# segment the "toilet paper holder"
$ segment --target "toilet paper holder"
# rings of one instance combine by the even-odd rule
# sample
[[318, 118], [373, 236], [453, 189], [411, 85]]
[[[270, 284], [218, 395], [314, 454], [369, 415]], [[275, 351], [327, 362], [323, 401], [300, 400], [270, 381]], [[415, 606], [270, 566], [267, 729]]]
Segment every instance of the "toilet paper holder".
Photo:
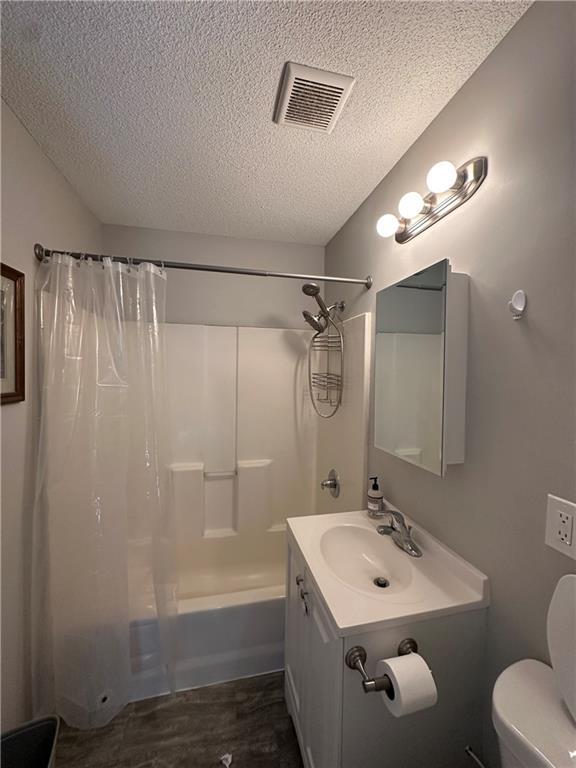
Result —
[[[364, 666], [367, 659], [367, 653], [363, 646], [353, 646], [347, 653], [345, 657], [345, 663], [350, 669], [358, 671], [362, 678], [362, 685], [365, 693], [376, 692], [384, 692], [392, 701], [395, 697], [395, 693], [393, 683], [388, 675], [384, 675], [374, 678], [369, 677]], [[406, 638], [398, 644], [397, 654], [400, 656], [418, 652], [418, 646], [416, 641], [412, 638]]]

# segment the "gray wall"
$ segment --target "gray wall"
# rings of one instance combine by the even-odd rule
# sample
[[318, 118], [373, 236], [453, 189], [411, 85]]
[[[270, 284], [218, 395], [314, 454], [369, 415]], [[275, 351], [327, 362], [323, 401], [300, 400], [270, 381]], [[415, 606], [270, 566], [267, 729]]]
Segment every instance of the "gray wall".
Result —
[[34, 466], [36, 382], [34, 347], [34, 284], [36, 268], [33, 247], [37, 241], [49, 247], [58, 247], [73, 250], [99, 250], [101, 246], [101, 224], [84, 206], [70, 186], [6, 105], [2, 101], [2, 260], [25, 274], [26, 396], [25, 401], [2, 407], [2, 659], [2, 731], [30, 716], [28, 697], [28, 638], [26, 629], [28, 622], [28, 580], [30, 572], [30, 543]]
[[[545, 626], [547, 606], [559, 576], [575, 570], [576, 563], [543, 545], [547, 492], [576, 499], [575, 416], [575, 344], [576, 322], [574, 204], [576, 185], [574, 135], [574, 44], [576, 5], [544, 2], [533, 6], [327, 246], [325, 271], [336, 274], [373, 274], [376, 284], [370, 292], [338, 289], [348, 299], [348, 314], [374, 309], [377, 290], [447, 256], [455, 270], [471, 275], [467, 418], [467, 457], [464, 466], [450, 467], [444, 480], [375, 449], [370, 436], [370, 474], [380, 474], [385, 496], [490, 576], [492, 593], [488, 635], [487, 700], [497, 674], [509, 663], [527, 656], [548, 660]], [[489, 157], [489, 177], [473, 199], [405, 246], [377, 237], [374, 224], [381, 213], [394, 212], [401, 194], [413, 189], [424, 192], [427, 168], [441, 159], [451, 159], [457, 164], [482, 153]], [[506, 304], [517, 288], [525, 289], [530, 297], [526, 319], [514, 323]], [[486, 706], [484, 753], [489, 763], [496, 766], [495, 740]]]
[[[295, 280], [264, 278], [196, 272], [175, 271], [170, 273], [167, 289], [167, 318], [169, 322], [292, 328], [305, 327], [301, 314], [302, 309], [315, 307], [315, 302], [301, 294], [302, 282]], [[104, 245], [106, 252], [133, 257], [154, 258], [298, 273], [324, 274], [324, 247], [317, 246], [213, 236], [151, 229], [104, 225]]]

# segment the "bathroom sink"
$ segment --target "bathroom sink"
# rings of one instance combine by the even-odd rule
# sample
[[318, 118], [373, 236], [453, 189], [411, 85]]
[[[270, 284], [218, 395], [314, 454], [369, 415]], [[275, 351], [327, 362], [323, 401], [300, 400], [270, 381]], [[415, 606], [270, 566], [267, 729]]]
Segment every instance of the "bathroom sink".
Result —
[[412, 526], [412, 536], [422, 551], [422, 558], [413, 558], [396, 546], [390, 536], [380, 535], [376, 530], [381, 521], [371, 520], [363, 510], [350, 512], [288, 518], [288, 535], [290, 546], [296, 548], [306, 562], [308, 578], [312, 578], [334, 622], [334, 630], [342, 636], [386, 626], [403, 624], [417, 619], [475, 609], [488, 605], [488, 580], [486, 576], [419, 526], [407, 519]]
[[387, 599], [407, 589], [412, 581], [412, 571], [408, 556], [393, 544], [391, 548], [381, 535], [372, 527], [364, 527], [350, 523], [329, 528], [320, 536], [320, 550], [325, 562], [337, 578], [350, 587], [375, 597]]

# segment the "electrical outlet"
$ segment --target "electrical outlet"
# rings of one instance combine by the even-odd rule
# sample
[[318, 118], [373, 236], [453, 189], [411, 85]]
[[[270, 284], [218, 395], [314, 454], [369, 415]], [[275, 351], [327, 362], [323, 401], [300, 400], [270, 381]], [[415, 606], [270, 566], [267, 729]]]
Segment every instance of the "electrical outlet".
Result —
[[558, 525], [556, 534], [560, 542], [570, 547], [572, 543], [573, 523], [573, 516], [559, 510], [557, 524]]
[[548, 495], [545, 543], [549, 546], [571, 558], [576, 559], [576, 537], [574, 527], [574, 521], [576, 517], [576, 504], [552, 495]]

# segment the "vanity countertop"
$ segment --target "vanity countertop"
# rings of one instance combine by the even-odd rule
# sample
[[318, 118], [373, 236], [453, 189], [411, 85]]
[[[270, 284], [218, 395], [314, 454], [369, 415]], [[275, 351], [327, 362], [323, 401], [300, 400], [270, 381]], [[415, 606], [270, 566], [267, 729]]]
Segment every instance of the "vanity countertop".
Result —
[[[422, 558], [413, 558], [397, 547], [390, 537], [377, 532], [378, 525], [387, 521], [370, 519], [365, 510], [289, 518], [287, 522], [290, 545], [298, 548], [333, 620], [336, 633], [343, 636], [428, 618], [487, 607], [489, 600], [489, 584], [486, 576], [419, 526], [406, 519], [412, 526], [412, 536], [423, 552]], [[374, 584], [378, 577], [381, 584], [388, 582], [384, 587]]]

